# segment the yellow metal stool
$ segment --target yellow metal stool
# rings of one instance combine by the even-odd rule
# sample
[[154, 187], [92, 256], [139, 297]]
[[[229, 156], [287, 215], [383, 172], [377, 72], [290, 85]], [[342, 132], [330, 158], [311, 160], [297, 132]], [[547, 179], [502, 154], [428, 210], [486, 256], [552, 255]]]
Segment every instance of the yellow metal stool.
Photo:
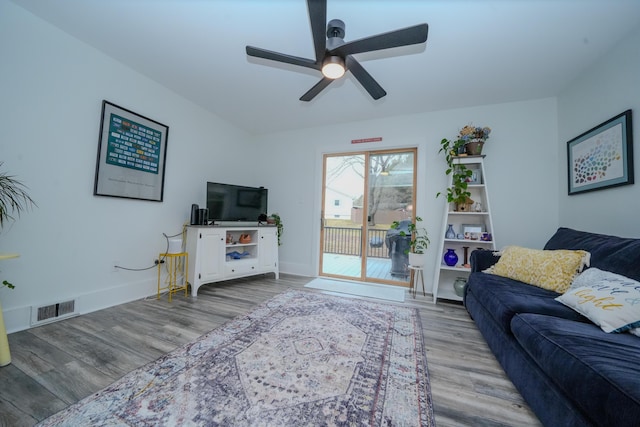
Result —
[[172, 302], [172, 295], [180, 291], [184, 290], [186, 298], [188, 294], [188, 252], [182, 252], [180, 253], [163, 253], [159, 254], [159, 259], [165, 261], [167, 274], [164, 282], [166, 286], [161, 287], [161, 279], [162, 263], [158, 263], [158, 288], [157, 299], [160, 299], [161, 291], [168, 290], [168, 301]]

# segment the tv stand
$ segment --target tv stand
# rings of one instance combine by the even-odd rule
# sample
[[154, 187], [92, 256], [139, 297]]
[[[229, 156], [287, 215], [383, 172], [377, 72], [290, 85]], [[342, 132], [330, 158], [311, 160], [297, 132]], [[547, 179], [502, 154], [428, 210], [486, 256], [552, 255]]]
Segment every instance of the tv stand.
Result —
[[224, 227], [255, 227], [259, 226], [259, 221], [214, 221], [213, 226]]
[[256, 222], [252, 222], [253, 226], [187, 226], [186, 249], [189, 255], [189, 267], [188, 276], [190, 280], [192, 297], [196, 297], [199, 287], [203, 285], [236, 278], [268, 273], [274, 273], [277, 280], [279, 278], [278, 259], [277, 228], [273, 226], [258, 226]]

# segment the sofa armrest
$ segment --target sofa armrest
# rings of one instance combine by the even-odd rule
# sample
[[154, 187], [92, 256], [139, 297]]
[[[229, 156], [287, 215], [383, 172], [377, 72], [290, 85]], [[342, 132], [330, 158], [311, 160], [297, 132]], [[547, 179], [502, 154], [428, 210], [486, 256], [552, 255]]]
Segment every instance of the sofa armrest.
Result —
[[472, 272], [479, 272], [484, 270], [490, 267], [496, 263], [500, 258], [500, 256], [495, 254], [495, 251], [491, 250], [483, 249], [478, 249], [471, 252], [470, 263]]

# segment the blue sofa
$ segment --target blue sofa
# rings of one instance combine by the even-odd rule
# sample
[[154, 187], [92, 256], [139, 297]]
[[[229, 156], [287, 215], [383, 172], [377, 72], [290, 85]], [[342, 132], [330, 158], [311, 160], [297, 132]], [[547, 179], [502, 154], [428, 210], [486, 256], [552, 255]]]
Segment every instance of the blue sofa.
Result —
[[[489, 250], [475, 250], [471, 256], [472, 271], [465, 288], [464, 305], [508, 376], [540, 420], [546, 426], [640, 426], [640, 337], [627, 333], [606, 333], [598, 326], [572, 309], [555, 300], [558, 293], [504, 277], [481, 272], [498, 261], [499, 257]], [[546, 250], [566, 249], [590, 251], [591, 266], [640, 281], [640, 239], [623, 238], [586, 232], [560, 227], [545, 245]]]

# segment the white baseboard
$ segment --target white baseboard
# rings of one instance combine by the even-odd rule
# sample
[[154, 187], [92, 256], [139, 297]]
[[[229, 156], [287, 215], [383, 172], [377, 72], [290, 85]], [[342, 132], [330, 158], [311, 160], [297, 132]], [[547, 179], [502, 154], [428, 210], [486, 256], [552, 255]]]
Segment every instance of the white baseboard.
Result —
[[312, 277], [317, 276], [317, 271], [311, 271], [310, 266], [307, 264], [285, 263], [281, 262], [279, 264], [279, 273], [285, 273], [299, 276]]
[[[76, 295], [65, 295], [61, 297], [62, 301], [76, 298], [80, 315], [125, 303], [157, 294], [157, 280], [151, 279], [126, 283], [106, 289], [102, 289], [94, 292]], [[4, 310], [4, 317], [7, 333], [11, 333], [29, 329], [31, 326], [31, 305]]]

